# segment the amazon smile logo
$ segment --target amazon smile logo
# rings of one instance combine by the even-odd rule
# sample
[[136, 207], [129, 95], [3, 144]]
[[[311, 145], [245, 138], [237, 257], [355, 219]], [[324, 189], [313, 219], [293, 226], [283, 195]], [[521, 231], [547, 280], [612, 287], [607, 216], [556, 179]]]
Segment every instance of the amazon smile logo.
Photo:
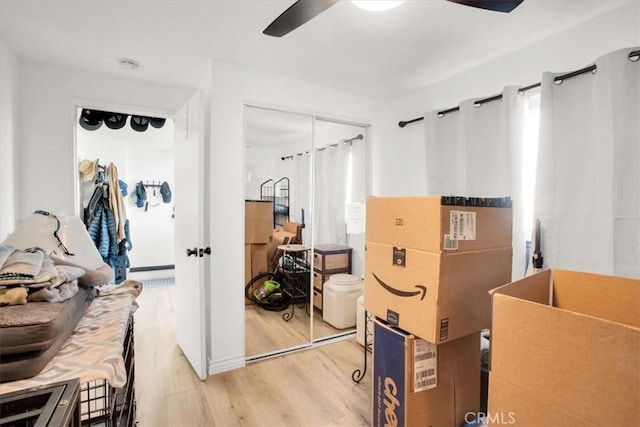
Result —
[[382, 287], [389, 292], [395, 295], [402, 297], [411, 297], [416, 296], [422, 294], [420, 300], [424, 300], [427, 290], [425, 286], [421, 285], [415, 285], [416, 291], [405, 291], [394, 288], [383, 281], [378, 277], [377, 277], [375, 273], [372, 273], [373, 276]]

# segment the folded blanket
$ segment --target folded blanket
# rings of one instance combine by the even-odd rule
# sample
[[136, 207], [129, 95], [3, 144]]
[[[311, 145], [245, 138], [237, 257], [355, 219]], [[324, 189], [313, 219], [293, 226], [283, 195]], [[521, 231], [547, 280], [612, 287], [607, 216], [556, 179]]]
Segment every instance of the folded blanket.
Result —
[[8, 257], [0, 270], [0, 284], [19, 284], [28, 281], [33, 281], [38, 275], [42, 268], [45, 255], [44, 251], [40, 248], [30, 248], [22, 250], [14, 250]]
[[48, 286], [50, 287], [45, 287], [29, 292], [27, 299], [28, 302], [61, 302], [69, 299], [77, 293], [78, 289], [77, 279], [69, 282], [66, 282], [56, 287]]
[[108, 264], [104, 263], [96, 269], [89, 268], [75, 263], [68, 260], [51, 255], [50, 257], [53, 261], [56, 267], [65, 266], [75, 267], [83, 269], [86, 273], [78, 277], [78, 283], [82, 286], [98, 286], [105, 285], [114, 280], [114, 271]]
[[1, 246], [0, 247], [0, 272], [9, 257], [14, 251], [14, 247], [9, 245], [3, 245]]
[[137, 310], [138, 306], [136, 299], [141, 293], [143, 288], [142, 282], [135, 280], [129, 279], [124, 281], [118, 285], [108, 285], [97, 287], [98, 296], [119, 295], [130, 295], [133, 297], [132, 304], [132, 312], [136, 312], [134, 311]]

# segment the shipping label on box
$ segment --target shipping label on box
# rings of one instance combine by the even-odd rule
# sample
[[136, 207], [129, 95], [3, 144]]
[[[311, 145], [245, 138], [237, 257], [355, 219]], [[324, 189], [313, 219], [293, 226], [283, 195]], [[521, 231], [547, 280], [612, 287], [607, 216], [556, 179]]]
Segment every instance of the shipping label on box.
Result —
[[449, 235], [452, 240], [476, 240], [476, 213], [474, 212], [452, 210], [450, 213], [450, 231]]
[[413, 378], [412, 391], [417, 392], [430, 389], [437, 386], [437, 345], [419, 338], [414, 341], [413, 361], [414, 373]]

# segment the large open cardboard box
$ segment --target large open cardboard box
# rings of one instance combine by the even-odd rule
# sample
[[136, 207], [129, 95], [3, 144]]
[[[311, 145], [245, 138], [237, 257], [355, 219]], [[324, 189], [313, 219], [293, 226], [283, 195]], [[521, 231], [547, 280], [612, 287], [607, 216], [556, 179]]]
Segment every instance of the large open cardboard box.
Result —
[[490, 425], [498, 425], [502, 419], [513, 419], [518, 426], [640, 426], [640, 280], [560, 270], [545, 270], [536, 274], [498, 288], [492, 291], [493, 309], [491, 340], [491, 367], [489, 380], [488, 419]]
[[[398, 329], [390, 327], [376, 319], [374, 323], [373, 390], [372, 426], [377, 427], [394, 425], [410, 427], [447, 426], [460, 426], [476, 417], [480, 403], [480, 332], [439, 345], [433, 345], [425, 349], [422, 342], [413, 335]], [[429, 357], [437, 360], [434, 372], [426, 372], [424, 368], [415, 367]], [[428, 377], [430, 383], [429, 388], [416, 392]]]
[[377, 317], [432, 343], [440, 343], [462, 337], [489, 327], [491, 323], [491, 301], [488, 291], [511, 281], [512, 247], [468, 252], [440, 254], [410, 249], [397, 248], [389, 245], [367, 242], [365, 254], [365, 270], [364, 303], [365, 309]]

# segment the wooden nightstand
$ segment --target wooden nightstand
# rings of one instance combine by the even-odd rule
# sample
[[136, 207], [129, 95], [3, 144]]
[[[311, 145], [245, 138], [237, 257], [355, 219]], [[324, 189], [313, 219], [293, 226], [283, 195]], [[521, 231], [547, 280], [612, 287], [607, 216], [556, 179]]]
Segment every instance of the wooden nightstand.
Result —
[[328, 244], [321, 244], [314, 247], [314, 253], [313, 264], [314, 268], [313, 277], [314, 296], [313, 298], [314, 308], [322, 312], [324, 283], [327, 282], [332, 275], [340, 273], [345, 274], [351, 274], [352, 266], [352, 248], [347, 246]]

